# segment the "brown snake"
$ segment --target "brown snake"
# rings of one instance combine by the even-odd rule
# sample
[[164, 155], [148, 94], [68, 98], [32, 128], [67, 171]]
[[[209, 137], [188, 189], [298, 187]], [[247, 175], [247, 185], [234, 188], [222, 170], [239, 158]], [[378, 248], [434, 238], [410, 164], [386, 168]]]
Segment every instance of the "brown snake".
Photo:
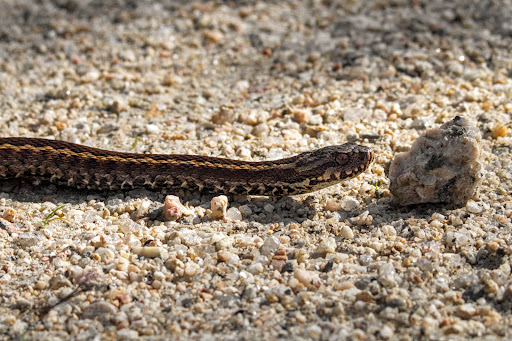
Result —
[[35, 182], [48, 181], [61, 185], [100, 191], [145, 188], [157, 190], [182, 188], [187, 190], [204, 192], [249, 195], [284, 196], [306, 193], [330, 186], [355, 176], [366, 170], [374, 159], [374, 153], [370, 148], [351, 143], [326, 147], [287, 158], [272, 161], [252, 162], [204, 156], [176, 154], [139, 154], [118, 152], [99, 149], [62, 141], [36, 138], [0, 137], [0, 180], [18, 178], [28, 179]]

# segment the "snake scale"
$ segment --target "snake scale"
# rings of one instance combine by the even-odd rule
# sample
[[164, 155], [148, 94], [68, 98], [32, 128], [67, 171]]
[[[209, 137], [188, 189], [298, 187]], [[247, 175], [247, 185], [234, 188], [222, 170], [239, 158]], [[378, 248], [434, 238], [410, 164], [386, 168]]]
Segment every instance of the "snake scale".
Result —
[[374, 153], [370, 148], [352, 143], [326, 147], [287, 158], [270, 161], [252, 162], [205, 156], [177, 154], [140, 154], [110, 151], [62, 141], [37, 138], [8, 137], [0, 139], [0, 180], [19, 178], [31, 180], [36, 183], [49, 181], [61, 185], [84, 189], [104, 191], [113, 190], [128, 190], [138, 188], [146, 188], [155, 190], [178, 189], [215, 193], [271, 196], [278, 197], [312, 192], [335, 184], [355, 176], [366, 170], [374, 159]]

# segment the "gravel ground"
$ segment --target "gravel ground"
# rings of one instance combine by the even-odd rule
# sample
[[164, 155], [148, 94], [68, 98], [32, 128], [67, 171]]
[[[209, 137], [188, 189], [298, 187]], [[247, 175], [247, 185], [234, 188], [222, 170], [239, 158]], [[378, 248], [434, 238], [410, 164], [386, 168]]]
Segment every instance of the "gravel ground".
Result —
[[[5, 0], [0, 3], [0, 136], [26, 136], [54, 138], [107, 149], [148, 153], [191, 153], [251, 160], [276, 159], [323, 146], [351, 141], [372, 147], [377, 154], [372, 168], [357, 178], [316, 193], [290, 198], [231, 197], [225, 219], [213, 217], [209, 208], [214, 197], [195, 193], [154, 193], [142, 190], [125, 193], [97, 193], [3, 181], [0, 191], [0, 339], [32, 340], [189, 339], [208, 340], [221, 339], [424, 340], [507, 339], [512, 325], [511, 225], [512, 205], [512, 177], [510, 119], [512, 112], [512, 3], [506, 0], [404, 1], [212, 1], [208, 2], [152, 1]], [[386, 170], [395, 153], [409, 150], [411, 143], [426, 130], [449, 121], [458, 115], [473, 119], [482, 134], [481, 150], [485, 174], [479, 195], [462, 207], [434, 205], [399, 206], [390, 195]], [[176, 194], [189, 209], [178, 221], [167, 221], [161, 215], [165, 194]]]

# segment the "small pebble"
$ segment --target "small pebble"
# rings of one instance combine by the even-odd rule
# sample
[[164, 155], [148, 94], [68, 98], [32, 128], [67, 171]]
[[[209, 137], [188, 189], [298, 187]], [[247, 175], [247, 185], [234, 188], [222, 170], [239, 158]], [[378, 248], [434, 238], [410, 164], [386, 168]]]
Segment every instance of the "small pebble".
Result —
[[279, 241], [276, 238], [272, 236], [268, 237], [260, 248], [260, 253], [265, 256], [272, 254], [273, 254], [279, 249], [280, 245]]
[[483, 206], [479, 203], [476, 202], [472, 200], [469, 200], [466, 205], [466, 208], [468, 212], [476, 214], [481, 213], [483, 210]]
[[345, 225], [344, 225], [341, 230], [341, 236], [345, 239], [352, 239], [354, 238], [354, 234], [352, 230], [349, 226]]
[[337, 211], [341, 209], [341, 204], [337, 201], [331, 198], [328, 198], [325, 205], [325, 209], [332, 212]]
[[226, 213], [226, 218], [231, 221], [238, 221], [242, 220], [242, 214], [239, 209], [235, 208], [236, 207], [232, 207], [228, 209]]
[[396, 230], [393, 226], [389, 225], [383, 225], [381, 229], [384, 234], [384, 235], [389, 236], [395, 236], [396, 234]]
[[250, 217], [252, 214], [252, 209], [247, 205], [243, 205], [238, 208], [243, 217]]
[[325, 257], [327, 253], [334, 253], [336, 249], [336, 242], [334, 238], [332, 237], [328, 237], [323, 239], [322, 240], [318, 245], [316, 251], [319, 254], [323, 257]]
[[184, 215], [189, 215], [193, 212], [188, 208], [181, 204], [179, 197], [172, 195], [168, 195], [165, 197], [164, 206], [162, 212], [164, 219], [170, 221], [176, 221]]
[[215, 197], [211, 199], [211, 207], [212, 217], [217, 220], [226, 219], [227, 208], [228, 204], [228, 200], [227, 196], [223, 195]]
[[149, 134], [158, 134], [160, 132], [160, 128], [157, 125], [153, 124], [149, 124], [147, 125], [146, 126], [146, 132]]
[[311, 271], [300, 269], [296, 269], [294, 272], [294, 278], [296, 278], [299, 282], [305, 286], [313, 286], [317, 288], [321, 286], [321, 282], [318, 273]]
[[219, 261], [223, 262], [227, 262], [229, 259], [231, 255], [231, 252], [225, 250], [221, 250], [217, 252], [217, 256]]
[[153, 247], [145, 246], [143, 247], [136, 247], [132, 248], [132, 252], [135, 254], [145, 257], [149, 258], [153, 258], [160, 257], [162, 253], [163, 249], [159, 247]]
[[500, 123], [499, 123], [495, 125], [492, 130], [492, 136], [495, 140], [496, 139], [499, 137], [504, 137], [508, 135], [509, 133], [509, 132], [508, 128], [504, 125]]
[[355, 199], [351, 197], [344, 197], [341, 203], [341, 208], [346, 211], [353, 211], [359, 208], [359, 202]]

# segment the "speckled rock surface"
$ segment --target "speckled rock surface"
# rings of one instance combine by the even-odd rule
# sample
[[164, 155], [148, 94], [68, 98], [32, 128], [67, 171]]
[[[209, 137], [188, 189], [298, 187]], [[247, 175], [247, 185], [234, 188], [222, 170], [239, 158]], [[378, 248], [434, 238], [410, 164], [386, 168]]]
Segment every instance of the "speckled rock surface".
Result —
[[446, 123], [439, 127], [427, 130], [424, 134], [414, 141], [409, 152], [400, 153], [395, 156], [390, 166], [389, 172], [390, 184], [389, 189], [396, 199], [403, 205], [407, 205], [423, 203], [449, 203], [459, 206], [463, 206], [476, 195], [482, 178], [481, 149], [481, 134], [477, 127], [468, 119], [464, 117], [457, 116], [451, 121]]

